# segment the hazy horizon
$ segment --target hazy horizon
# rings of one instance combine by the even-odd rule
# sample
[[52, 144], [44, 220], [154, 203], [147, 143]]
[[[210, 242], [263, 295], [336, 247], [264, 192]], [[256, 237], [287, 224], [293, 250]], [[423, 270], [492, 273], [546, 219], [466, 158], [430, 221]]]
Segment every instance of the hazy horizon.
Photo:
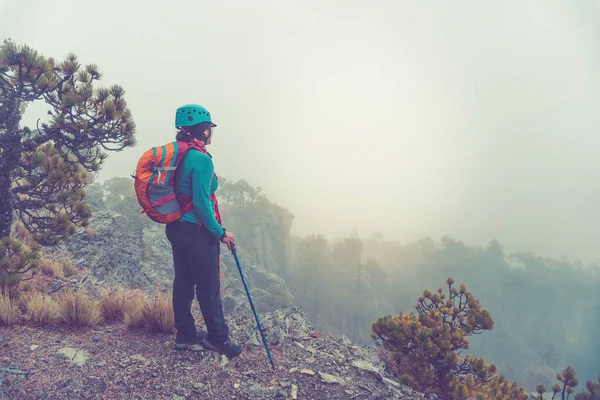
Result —
[[[30, 0], [15, 2], [0, 0], [3, 37], [31, 46], [45, 56], [61, 59], [69, 52], [77, 53], [82, 64], [96, 63], [103, 74], [102, 85], [122, 84], [137, 127], [137, 146], [109, 156], [101, 172], [100, 179], [131, 174], [142, 151], [174, 138], [174, 111], [180, 104], [199, 103], [209, 108], [218, 126], [211, 149], [218, 174], [233, 180], [244, 179], [295, 215], [293, 234], [321, 233], [330, 237], [347, 235], [355, 228], [363, 238], [376, 230], [403, 243], [427, 236], [437, 239], [446, 235], [470, 245], [484, 245], [496, 238], [511, 252], [519, 251], [600, 263], [600, 249], [594, 238], [600, 222], [600, 162], [599, 151], [600, 57], [600, 0], [484, 3], [473, 1], [430, 4], [413, 2], [303, 1], [212, 2], [183, 0], [175, 4], [107, 0], [92, 9], [72, 0], [55, 3]], [[23, 121], [29, 125], [44, 114], [42, 104], [30, 106]]]

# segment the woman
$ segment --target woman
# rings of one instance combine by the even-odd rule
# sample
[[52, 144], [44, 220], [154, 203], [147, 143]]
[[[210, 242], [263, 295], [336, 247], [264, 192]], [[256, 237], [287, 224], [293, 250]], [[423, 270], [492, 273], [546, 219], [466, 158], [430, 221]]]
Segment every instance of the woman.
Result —
[[[221, 241], [229, 246], [235, 245], [235, 235], [222, 228], [216, 198], [214, 194], [218, 187], [218, 180], [214, 170], [212, 157], [206, 150], [212, 139], [214, 124], [208, 111], [200, 105], [192, 104], [180, 107], [176, 112], [175, 124], [178, 131], [176, 140], [189, 142], [190, 149], [186, 152], [176, 172], [175, 181], [175, 190], [182, 205], [184, 212], [180, 219], [166, 225], [166, 235], [171, 244], [174, 262], [175, 274], [173, 285], [173, 301], [175, 324], [177, 331], [175, 348], [184, 349], [193, 344], [201, 344], [208, 349], [215, 350], [229, 357], [237, 357], [242, 349], [229, 341], [229, 330], [224, 318], [220, 294], [219, 257]], [[191, 307], [195, 291], [208, 332], [197, 332], [194, 319], [191, 313]]]

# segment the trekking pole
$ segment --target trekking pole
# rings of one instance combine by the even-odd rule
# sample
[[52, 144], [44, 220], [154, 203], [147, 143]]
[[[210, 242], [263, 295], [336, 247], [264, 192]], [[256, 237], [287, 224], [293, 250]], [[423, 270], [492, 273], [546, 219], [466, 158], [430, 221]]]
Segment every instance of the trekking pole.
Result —
[[273, 370], [275, 370], [274, 363], [270, 352], [268, 346], [265, 336], [260, 323], [252, 298], [244, 276], [237, 254], [237, 251], [235, 245], [231, 245], [230, 248], [233, 255], [235, 259], [239, 272], [244, 286], [253, 312], [257, 323], [258, 328], [262, 338], [263, 343], [265, 347], [269, 360]]

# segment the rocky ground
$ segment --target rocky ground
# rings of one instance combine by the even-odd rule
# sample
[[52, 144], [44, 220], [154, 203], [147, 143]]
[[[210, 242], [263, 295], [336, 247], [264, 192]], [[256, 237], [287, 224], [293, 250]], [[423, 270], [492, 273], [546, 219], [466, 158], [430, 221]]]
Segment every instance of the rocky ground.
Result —
[[382, 372], [382, 366], [373, 349], [355, 345], [344, 337], [335, 338], [313, 330], [299, 309], [287, 309], [264, 315], [261, 321], [265, 328], [276, 368], [272, 371], [250, 312], [242, 306], [235, 311], [246, 315], [242, 318], [229, 318], [233, 340], [244, 344], [244, 351], [240, 357], [231, 360], [197, 346], [193, 349], [178, 351], [173, 348], [173, 335], [160, 335], [128, 330], [120, 324], [101, 327], [96, 330], [65, 328], [42, 328], [27, 326], [0, 329], [0, 378], [2, 382], [1, 399], [234, 399], [424, 399], [425, 396], [395, 382]]
[[[174, 335], [151, 334], [145, 331], [130, 331], [122, 324], [104, 325], [93, 330], [64, 327], [39, 327], [28, 325], [0, 328], [0, 400], [11, 399], [265, 399], [426, 399], [424, 395], [396, 382], [384, 372], [383, 364], [373, 348], [356, 345], [344, 337], [333, 337], [314, 330], [300, 309], [293, 307], [293, 299], [283, 280], [254, 261], [243, 249], [239, 249], [239, 255], [261, 319], [276, 367], [273, 371], [269, 363], [233, 259], [230, 254], [223, 254], [221, 271], [223, 303], [233, 342], [243, 344], [244, 351], [239, 358], [231, 360], [197, 346], [193, 350], [178, 351], [173, 349]], [[136, 231], [131, 229], [124, 218], [116, 214], [98, 213], [91, 223], [93, 234], [83, 229], [73, 235], [62, 245], [45, 249], [50, 258], [69, 257], [81, 270], [80, 275], [68, 278], [37, 277], [32, 283], [38, 290], [56, 294], [68, 286], [77, 291], [82, 290], [93, 296], [99, 293], [101, 288], [117, 284], [146, 289], [152, 292], [155, 286], [166, 288], [170, 286], [172, 277], [172, 261], [162, 230], [154, 227]], [[202, 324], [198, 304], [192, 306], [200, 328]]]

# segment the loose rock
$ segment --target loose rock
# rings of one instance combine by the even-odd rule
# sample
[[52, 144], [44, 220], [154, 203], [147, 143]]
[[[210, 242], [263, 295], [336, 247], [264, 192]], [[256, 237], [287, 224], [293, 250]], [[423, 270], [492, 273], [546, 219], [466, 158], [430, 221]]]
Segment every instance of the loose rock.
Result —
[[297, 399], [298, 391], [298, 386], [293, 384], [292, 385], [291, 391], [290, 395], [293, 400]]
[[301, 374], [312, 375], [310, 376], [315, 375], [315, 372], [311, 370], [307, 369], [302, 369], [300, 372]]
[[337, 377], [333, 375], [321, 372], [319, 372], [322, 382], [330, 384], [335, 384], [346, 385], [346, 383], [343, 378]]
[[58, 349], [58, 353], [70, 361], [71, 365], [75, 365], [80, 366], [84, 365], [88, 360], [89, 356], [87, 351], [77, 349], [68, 347]]

